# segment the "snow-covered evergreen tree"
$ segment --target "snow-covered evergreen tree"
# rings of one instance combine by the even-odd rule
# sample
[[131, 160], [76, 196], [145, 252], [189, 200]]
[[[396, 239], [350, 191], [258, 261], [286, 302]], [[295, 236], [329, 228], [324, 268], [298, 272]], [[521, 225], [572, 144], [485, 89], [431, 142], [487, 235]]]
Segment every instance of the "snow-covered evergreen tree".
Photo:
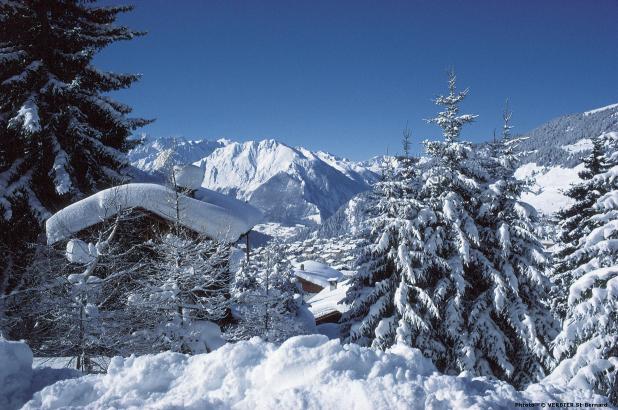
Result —
[[[532, 209], [515, 201], [513, 181], [495, 181], [469, 143], [460, 141], [461, 126], [474, 120], [476, 115], [459, 115], [459, 105], [468, 93], [456, 91], [454, 73], [449, 74], [449, 94], [435, 99], [445, 109], [431, 121], [443, 129], [444, 141], [425, 142], [428, 157], [415, 198], [406, 198], [403, 212], [383, 212], [373, 223], [374, 243], [369, 249], [346, 301], [353, 306], [345, 317], [350, 339], [383, 347], [398, 341], [420, 348], [445, 373], [467, 372], [501, 378], [520, 386], [543, 375], [551, 365], [547, 346], [552, 324], [542, 303], [536, 301], [548, 282], [541, 272], [542, 255], [526, 218], [532, 217]], [[390, 182], [381, 189], [385, 192], [381, 207], [387, 210], [395, 208], [391, 185], [398, 186]]]
[[494, 156], [488, 160], [492, 163], [492, 179], [481, 197], [482, 204], [477, 219], [482, 252], [492, 264], [495, 271], [488, 270], [485, 280], [488, 285], [486, 304], [494, 304], [487, 313], [491, 316], [490, 326], [495, 326], [501, 334], [497, 339], [501, 342], [500, 360], [511, 365], [504, 366], [501, 377], [521, 387], [536, 381], [552, 368], [554, 363], [547, 353], [550, 342], [557, 333], [557, 322], [551, 314], [547, 299], [549, 283], [544, 273], [548, 264], [543, 246], [534, 233], [538, 222], [536, 210], [519, 199], [527, 187], [527, 183], [513, 177], [519, 158], [516, 147], [519, 140], [511, 136], [510, 114], [508, 102], [503, 116], [504, 122], [502, 138], [494, 143]]
[[75, 0], [13, 0], [0, 2], [0, 226], [5, 234], [0, 236], [0, 243], [9, 249], [9, 255], [2, 255], [3, 273], [14, 275], [25, 263], [27, 243], [34, 242], [41, 231], [41, 222], [52, 213], [74, 200], [108, 186], [111, 181], [122, 179], [126, 162], [124, 155], [135, 143], [128, 139], [133, 130], [146, 124], [146, 120], [129, 118], [130, 107], [112, 100], [104, 93], [128, 87], [138, 79], [137, 75], [102, 72], [92, 65], [94, 54], [113, 42], [130, 39], [142, 34], [113, 24], [119, 13], [129, 11], [132, 7], [95, 7], [87, 2]]
[[552, 278], [555, 285], [553, 293], [554, 309], [561, 319], [565, 318], [567, 307], [567, 289], [577, 277], [573, 277], [574, 270], [590, 260], [593, 255], [588, 253], [578, 252], [580, 241], [599, 225], [598, 221], [593, 216], [599, 211], [594, 208], [595, 203], [600, 197], [613, 188], [605, 178], [594, 178], [600, 174], [606, 172], [610, 165], [605, 157], [602, 138], [597, 137], [592, 139], [592, 151], [584, 159], [584, 169], [578, 174], [582, 181], [571, 186], [565, 193], [569, 197], [575, 200], [574, 204], [559, 211], [556, 215], [559, 231], [559, 249], [555, 256], [556, 261]]
[[312, 327], [307, 324], [310, 314], [304, 305], [298, 286], [292, 277], [293, 267], [284, 257], [283, 245], [271, 241], [265, 248], [255, 252], [250, 261], [244, 264], [236, 275], [233, 290], [233, 299], [238, 317], [238, 323], [231, 326], [228, 332], [228, 338], [235, 340], [241, 340], [256, 336], [268, 341], [280, 343], [293, 336], [308, 333]]
[[552, 376], [579, 388], [593, 389], [604, 395], [611, 395], [616, 383], [618, 363], [618, 248], [618, 154], [601, 155], [601, 143], [597, 140], [591, 153], [586, 160], [586, 169], [581, 175], [584, 180], [570, 189], [567, 194], [577, 200], [572, 207], [561, 212], [561, 249], [558, 253], [557, 270], [553, 278], [556, 296], [565, 295], [558, 299], [557, 310], [563, 317], [562, 330], [555, 340], [554, 357], [562, 361]]
[[395, 343], [397, 337], [406, 338], [410, 326], [418, 326], [425, 322], [424, 313], [410, 305], [411, 299], [415, 299], [426, 308], [425, 312], [430, 315], [435, 311], [433, 303], [424, 290], [416, 286], [416, 273], [414, 269], [419, 263], [421, 247], [420, 236], [414, 222], [420, 205], [415, 199], [418, 182], [414, 161], [409, 157], [409, 131], [405, 130], [403, 139], [404, 155], [401, 159], [401, 166], [396, 172], [389, 163], [384, 166], [382, 180], [375, 185], [373, 191], [373, 209], [369, 210], [370, 216], [367, 221], [368, 228], [361, 231], [361, 235], [369, 235], [369, 240], [358, 261], [359, 270], [352, 280], [344, 302], [350, 305], [350, 309], [342, 316], [342, 336], [347, 341], [384, 349]]

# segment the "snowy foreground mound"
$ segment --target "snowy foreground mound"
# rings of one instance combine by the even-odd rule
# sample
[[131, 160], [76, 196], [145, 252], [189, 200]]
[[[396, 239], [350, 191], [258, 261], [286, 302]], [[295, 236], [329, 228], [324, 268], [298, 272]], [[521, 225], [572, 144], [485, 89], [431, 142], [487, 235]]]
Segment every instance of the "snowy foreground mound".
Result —
[[39, 391], [44, 387], [60, 380], [80, 376], [79, 372], [70, 369], [32, 368], [33, 360], [33, 355], [28, 345], [22, 342], [7, 341], [0, 337], [0, 409], [16, 409], [32, 397], [33, 393]]
[[190, 356], [170, 352], [126, 359], [113, 358], [107, 375], [94, 375], [62, 381], [42, 389], [23, 407], [27, 409], [78, 408], [126, 408], [169, 409], [173, 408], [214, 409], [236, 408], [241, 409], [407, 409], [411, 408], [446, 409], [505, 409], [514, 407], [515, 403], [546, 402], [607, 402], [603, 398], [581, 391], [567, 392], [553, 386], [533, 385], [523, 392], [518, 392], [507, 384], [483, 378], [444, 376], [436, 372], [434, 366], [415, 349], [397, 346], [385, 353], [350, 345], [343, 346], [320, 335], [294, 337], [278, 347], [255, 338], [249, 341], [226, 345], [209, 354]]

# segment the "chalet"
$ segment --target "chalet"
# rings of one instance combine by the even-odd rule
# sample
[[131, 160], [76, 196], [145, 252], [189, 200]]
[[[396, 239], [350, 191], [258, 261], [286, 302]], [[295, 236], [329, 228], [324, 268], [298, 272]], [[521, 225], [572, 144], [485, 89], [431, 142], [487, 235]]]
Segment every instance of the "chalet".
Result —
[[323, 290], [309, 298], [307, 301], [310, 311], [314, 316], [316, 325], [319, 325], [329, 323], [338, 323], [341, 318], [342, 314], [348, 310], [348, 306], [342, 302], [344, 299], [349, 286], [349, 278], [339, 280], [337, 288], [324, 288]]
[[312, 294], [318, 293], [325, 289], [335, 289], [339, 280], [343, 277], [342, 273], [322, 263], [315, 261], [305, 261], [297, 265], [293, 273], [302, 287], [304, 292]]
[[177, 223], [196, 235], [233, 243], [248, 235], [251, 230], [262, 218], [261, 212], [252, 206], [236, 199], [201, 187], [202, 172], [197, 166], [185, 166], [174, 169], [176, 186], [182, 188], [177, 191], [162, 185], [151, 183], [130, 183], [103, 190], [68, 206], [50, 217], [46, 222], [47, 243], [51, 245], [88, 234], [96, 230], [97, 226], [116, 217], [121, 213], [128, 216], [127, 221], [120, 229], [139, 233], [140, 240], [151, 238], [157, 232], [168, 229]]

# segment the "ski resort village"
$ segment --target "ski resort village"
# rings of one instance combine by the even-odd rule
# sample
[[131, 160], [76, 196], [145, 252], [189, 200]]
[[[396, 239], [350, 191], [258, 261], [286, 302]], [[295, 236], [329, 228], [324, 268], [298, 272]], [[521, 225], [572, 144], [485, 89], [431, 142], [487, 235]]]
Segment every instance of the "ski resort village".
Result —
[[0, 0], [0, 410], [35, 409], [434, 409], [618, 408], [618, 3], [614, 0], [473, 1], [253, 1], [51, 0]]

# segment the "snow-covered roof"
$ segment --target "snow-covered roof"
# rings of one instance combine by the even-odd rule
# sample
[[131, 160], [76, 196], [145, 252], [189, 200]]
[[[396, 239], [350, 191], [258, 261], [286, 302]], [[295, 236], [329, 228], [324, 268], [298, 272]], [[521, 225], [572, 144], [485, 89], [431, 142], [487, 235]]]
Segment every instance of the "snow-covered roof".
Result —
[[307, 281], [325, 288], [329, 286], [329, 282], [334, 281], [338, 281], [343, 275], [342, 273], [320, 262], [310, 260], [295, 264], [296, 268], [294, 271], [294, 275]]
[[327, 315], [334, 312], [344, 313], [349, 309], [348, 305], [338, 303], [345, 298], [347, 291], [350, 286], [350, 279], [339, 282], [337, 288], [331, 290], [329, 287], [325, 288], [306, 301], [309, 305], [309, 309], [316, 319]]
[[[161, 185], [148, 183], [133, 183], [118, 186], [101, 191], [64, 208], [49, 218], [46, 222], [47, 242], [52, 244], [62, 240], [71, 238], [73, 234], [116, 215], [119, 211], [132, 208], [140, 208], [169, 220], [175, 220], [176, 210], [174, 203], [174, 191]], [[248, 204], [231, 197], [201, 187], [195, 193], [195, 199], [184, 195], [179, 196], [179, 209], [180, 223], [191, 230], [210, 237], [234, 243], [242, 234], [247, 232], [257, 223], [261, 221], [262, 212]]]

